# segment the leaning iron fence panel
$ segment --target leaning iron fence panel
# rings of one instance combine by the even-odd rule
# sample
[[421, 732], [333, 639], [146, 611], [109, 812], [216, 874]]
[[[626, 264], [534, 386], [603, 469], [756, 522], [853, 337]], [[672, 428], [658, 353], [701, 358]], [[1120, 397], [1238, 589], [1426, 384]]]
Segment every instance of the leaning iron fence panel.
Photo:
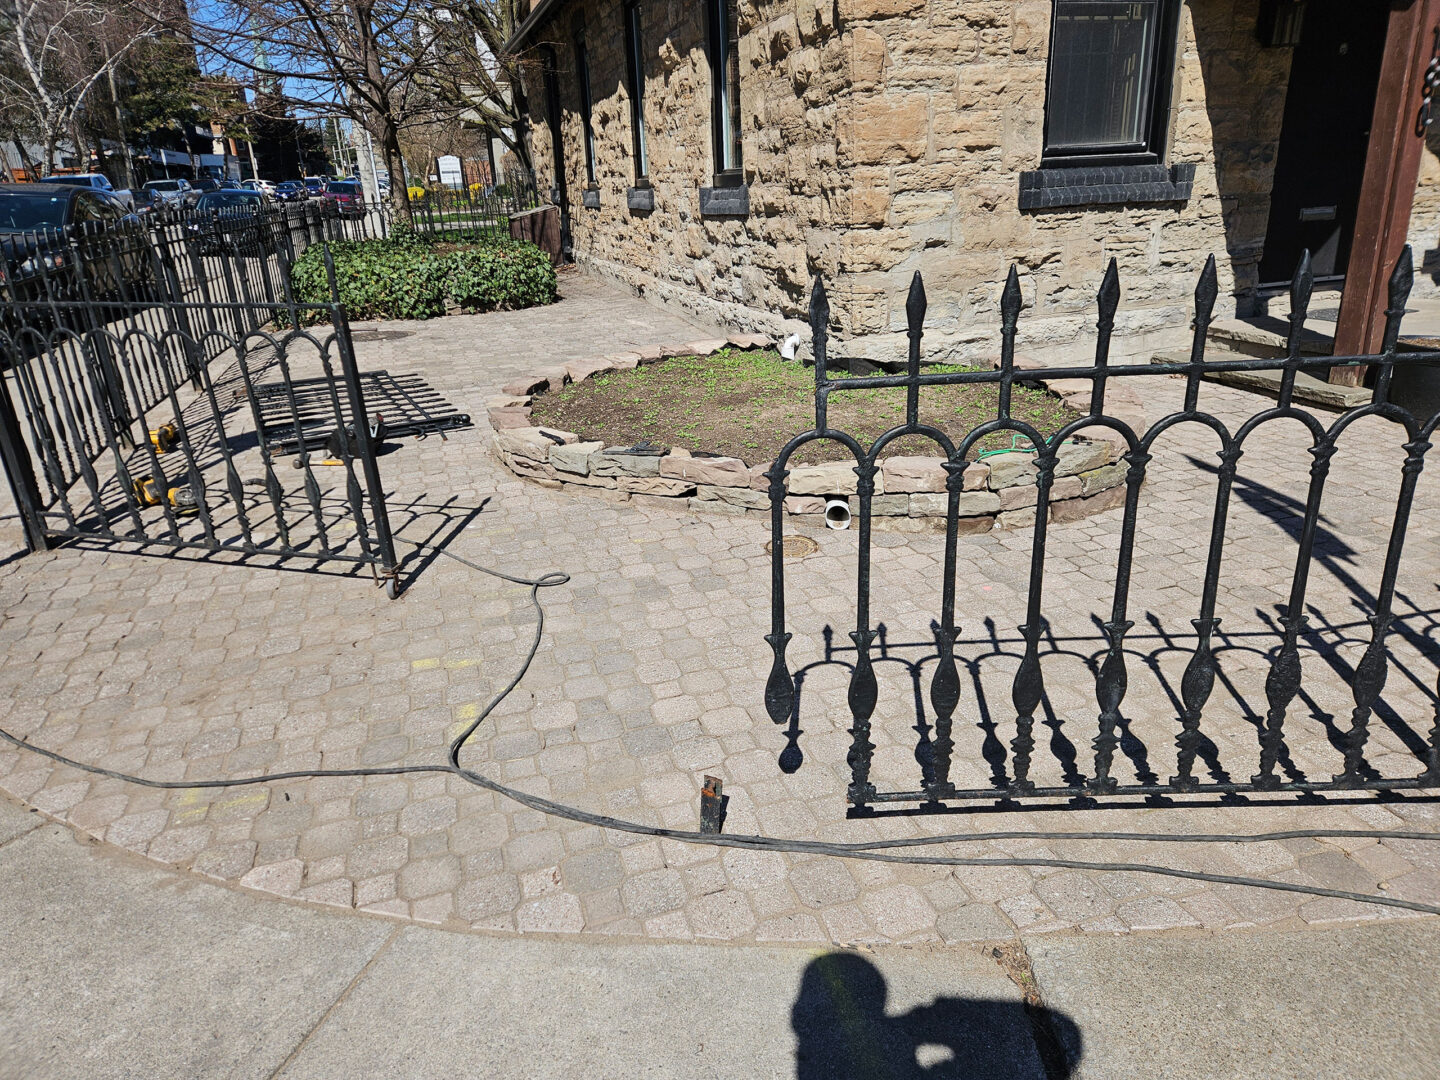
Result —
[[[289, 268], [298, 246], [338, 234], [317, 207], [253, 215], [177, 214], [145, 225], [27, 237], [25, 248], [7, 250], [6, 290], [0, 310], [0, 449], [32, 550], [58, 537], [364, 564], [384, 575], [393, 596], [396, 559], [376, 457], [379, 448], [367, 415], [348, 324], [339, 304], [299, 305], [290, 291]], [[329, 430], [323, 457], [302, 442], [293, 455], [269, 443], [254, 402], [262, 394], [295, 404], [294, 385], [303, 382], [309, 393], [307, 424]]]
[[[1016, 364], [1015, 345], [1022, 303], [1018, 274], [1012, 269], [1001, 296], [1000, 358], [996, 370], [925, 371], [921, 348], [927, 303], [921, 275], [915, 274], [906, 306], [909, 348], [903, 373], [839, 378], [828, 369], [829, 306], [823, 282], [816, 280], [810, 308], [815, 374], [814, 427], [788, 441], [767, 474], [771, 507], [771, 667], [763, 698], [770, 717], [798, 739], [799, 685], [804, 675], [790, 668], [783, 537], [790, 461], [804, 446], [823, 440], [842, 445], [854, 461], [857, 537], [855, 614], [848, 686], [848, 800], [858, 813], [888, 803], [939, 804], [1067, 799], [1091, 803], [1108, 796], [1237, 795], [1244, 793], [1392, 790], [1440, 787], [1440, 704], [1421, 724], [1414, 772], [1384, 774], [1365, 759], [1391, 660], [1387, 639], [1396, 622], [1396, 585], [1420, 476], [1440, 415], [1415, 415], [1388, 399], [1395, 370], [1436, 361], [1435, 352], [1400, 348], [1400, 327], [1413, 277], [1408, 248], [1391, 275], [1381, 350], [1366, 356], [1307, 356], [1300, 347], [1314, 281], [1307, 253], [1292, 282], [1290, 323], [1284, 357], [1206, 360], [1205, 345], [1218, 293], [1214, 258], [1208, 261], [1196, 290], [1193, 340], [1188, 361], [1112, 367], [1109, 348], [1121, 291], [1113, 260], [1099, 289], [1096, 352], [1091, 366], [1046, 368], [1046, 379], [1085, 380], [1091, 385], [1089, 410], [1048, 437], [1012, 414], [1012, 391], [1030, 376]], [[1219, 463], [1191, 654], [1179, 681], [1174, 736], [1175, 774], [1123, 780], [1114, 774], [1129, 682], [1127, 636], [1135, 624], [1130, 596], [1142, 486], [1158, 437], [1184, 424], [1201, 424], [1217, 436]], [[1308, 627], [1307, 592], [1329, 470], [1339, 436], [1368, 417], [1390, 422], [1404, 455], [1378, 587], [1368, 607], [1369, 641], [1348, 679], [1350, 719], [1333, 737], [1334, 773], [1319, 779], [1277, 766], [1288, 759], [1286, 720], [1306, 684], [1300, 638]], [[1215, 647], [1221, 621], [1216, 608], [1227, 553], [1227, 529], [1239, 461], [1257, 430], [1282, 419], [1304, 425], [1310, 462], [1276, 648], [1270, 651], [1256, 723], [1253, 774], [1247, 779], [1196, 776], [1197, 757], [1208, 742], [1203, 721], [1221, 670]], [[897, 438], [924, 436], [942, 448], [948, 502], [928, 714], [917, 725], [918, 787], [883, 791], [872, 778], [876, 746], [872, 725], [879, 700], [874, 654], [883, 628], [872, 618], [872, 518], [882, 451]], [[989, 787], [953, 783], [962, 695], [961, 662], [957, 657], [957, 555], [963, 475], [981, 439], [998, 431], [1027, 442], [1034, 454], [1035, 506], [1018, 662], [1010, 682], [1011, 739], [1002, 748], [991, 724], [980, 753], [996, 764]], [[1035, 781], [1037, 716], [1048, 703], [1041, 648], [1048, 632], [1045, 593], [1050, 512], [1059, 454], [1066, 439], [1095, 426], [1120, 433], [1124, 491], [1101, 655], [1092, 666], [1094, 708], [1087, 770], [1072, 762], [1062, 784]], [[1278, 372], [1275, 405], [1256, 412], [1234, 429], [1199, 407], [1200, 381], [1217, 373]], [[998, 387], [996, 416], [955, 439], [921, 420], [918, 408], [921, 387], [979, 385]], [[1337, 366], [1372, 369], [1371, 400], [1328, 422], [1294, 403], [1297, 376]], [[905, 421], [866, 445], [828, 421], [831, 395], [880, 388], [905, 392]], [[1183, 378], [1184, 404], [1143, 431], [1106, 412], [1106, 387], [1116, 379]]]

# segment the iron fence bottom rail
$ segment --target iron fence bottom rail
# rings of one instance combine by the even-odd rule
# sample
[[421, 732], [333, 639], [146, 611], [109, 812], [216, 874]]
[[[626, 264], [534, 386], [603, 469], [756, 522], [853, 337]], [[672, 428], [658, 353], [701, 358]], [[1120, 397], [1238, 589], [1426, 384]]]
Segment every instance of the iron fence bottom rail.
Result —
[[[371, 424], [371, 434], [389, 437], [424, 436], [472, 426], [471, 418], [444, 399], [439, 392], [416, 374], [391, 375], [386, 369], [358, 373], [366, 412]], [[286, 383], [266, 383], [254, 385], [255, 403], [261, 418], [261, 430], [273, 456], [324, 449], [337, 431], [328, 378], [298, 379]], [[354, 425], [353, 413], [347, 401], [340, 401], [344, 427]]]

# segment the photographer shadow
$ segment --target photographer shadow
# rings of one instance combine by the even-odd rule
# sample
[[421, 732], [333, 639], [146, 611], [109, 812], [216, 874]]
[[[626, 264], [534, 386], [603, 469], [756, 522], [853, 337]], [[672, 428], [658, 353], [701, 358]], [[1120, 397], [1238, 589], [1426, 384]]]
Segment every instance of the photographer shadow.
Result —
[[796, 1080], [1066, 1080], [1080, 1056], [1081, 1036], [1070, 1018], [1041, 1006], [994, 999], [940, 996], [903, 1014], [887, 1013], [888, 986], [885, 977], [870, 961], [855, 953], [833, 952], [813, 959], [805, 968], [791, 1018], [797, 1041]]

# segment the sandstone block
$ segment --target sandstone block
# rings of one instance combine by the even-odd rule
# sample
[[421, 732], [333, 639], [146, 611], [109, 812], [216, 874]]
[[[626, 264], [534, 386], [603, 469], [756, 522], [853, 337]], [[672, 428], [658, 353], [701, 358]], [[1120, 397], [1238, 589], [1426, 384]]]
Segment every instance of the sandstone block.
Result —
[[1124, 482], [1128, 467], [1123, 463], [1119, 462], [1081, 473], [1078, 478], [1081, 482], [1083, 495], [1089, 496], [1114, 487]]
[[689, 481], [695, 484], [741, 488], [750, 486], [750, 469], [741, 459], [726, 457], [702, 457], [680, 456], [673, 450], [659, 461], [659, 475]]
[[989, 464], [977, 461], [967, 465], [962, 476], [962, 491], [977, 491], [987, 489], [990, 472]]
[[1064, 445], [1059, 450], [1055, 475], [1059, 477], [1066, 477], [1101, 467], [1110, 461], [1112, 450], [1108, 443], [1101, 442], [1083, 442]]
[[962, 517], [957, 520], [956, 535], [976, 535], [988, 532], [997, 525], [998, 518], [993, 516], [980, 516], [976, 517]]
[[502, 457], [506, 465], [518, 475], [529, 478], [538, 479], [558, 479], [558, 472], [547, 463], [543, 463], [530, 458], [518, 457], [510, 454], [506, 454]]
[[718, 499], [701, 499], [697, 497], [691, 497], [687, 504], [691, 510], [703, 513], [712, 513], [733, 516], [744, 516], [747, 512], [746, 508], [741, 506]]
[[667, 353], [665, 346], [656, 344], [639, 347], [635, 351], [639, 364], [654, 363], [674, 353]]
[[989, 467], [988, 486], [992, 491], [1023, 484], [1033, 484], [1036, 476], [1035, 455], [1017, 452], [989, 456], [985, 459]]
[[623, 476], [659, 476], [660, 455], [645, 455], [626, 453], [627, 448], [611, 447], [592, 454], [590, 460], [590, 471], [593, 475], [618, 477]]
[[728, 336], [728, 343], [735, 348], [748, 350], [753, 349], [763, 349], [771, 347], [773, 343], [772, 339], [764, 335], [752, 333], [734, 333]]
[[[841, 461], [811, 466], [801, 466], [791, 470], [788, 480], [788, 492], [792, 495], [818, 495], [822, 496], [854, 494], [856, 490], [858, 478], [853, 463]], [[877, 493], [883, 490], [883, 473], [877, 476]]]
[[849, 124], [841, 124], [841, 152], [851, 164], [889, 164], [899, 161], [915, 161], [925, 154], [928, 134], [928, 111], [926, 95], [921, 94], [856, 98]]
[[487, 416], [492, 427], [496, 430], [526, 428], [530, 427], [529, 408], [494, 408], [487, 410]]
[[1002, 512], [996, 519], [996, 527], [1003, 529], [1023, 528], [1033, 526], [1036, 519], [1036, 509], [1033, 505], [1028, 507]]
[[770, 500], [767, 494], [747, 488], [723, 486], [701, 486], [696, 489], [696, 498], [703, 501], [718, 500], [749, 509], [770, 510]]
[[784, 506], [787, 513], [794, 515], [823, 515], [824, 509], [824, 500], [818, 497], [810, 496], [789, 496], [784, 501]]
[[1014, 486], [1001, 489], [998, 493], [1000, 501], [1000, 509], [1007, 512], [1026, 507], [1034, 507], [1038, 501], [1038, 489], [1032, 484], [1018, 486]]
[[592, 475], [583, 475], [567, 473], [560, 473], [560, 478], [567, 484], [586, 487], [613, 490], [617, 489], [617, 479], [613, 477], [600, 477]]
[[549, 388], [549, 381], [547, 377], [533, 374], [512, 381], [506, 384], [502, 388], [503, 393], [508, 396], [517, 397], [528, 396], [535, 393], [542, 392]]
[[1068, 476], [1055, 480], [1052, 484], [1049, 501], [1053, 502], [1080, 497], [1082, 493], [1082, 485], [1078, 476]]
[[749, 485], [752, 489], [765, 491], [769, 491], [770, 481], [766, 474], [771, 467], [771, 463], [767, 462], [749, 467]]
[[604, 444], [598, 441], [559, 445], [553, 445], [549, 452], [549, 463], [560, 472], [587, 476], [590, 470], [589, 465], [590, 455], [602, 449]]
[[628, 351], [609, 355], [603, 358], [610, 363], [616, 371], [621, 371], [633, 370], [642, 361], [639, 352]]
[[562, 364], [537, 371], [535, 377], [544, 379], [549, 390], [558, 390], [570, 381], [568, 373]]
[[939, 457], [898, 456], [884, 459], [881, 464], [886, 493], [941, 492], [945, 491], [948, 475]]
[[579, 382], [596, 375], [608, 373], [615, 370], [614, 365], [605, 357], [570, 361], [564, 366], [571, 382]]
[[695, 491], [695, 484], [686, 481], [656, 476], [617, 476], [616, 481], [618, 490], [644, 495], [674, 497], [689, 495]]
[[[875, 495], [871, 499], [871, 514], [875, 517], [899, 517], [910, 516], [910, 495]], [[852, 515], [858, 515], [860, 511], [860, 501], [858, 495], [851, 495], [848, 501]]]
[[[961, 492], [958, 499], [958, 513], [960, 517], [986, 515], [993, 515], [1002, 509], [1002, 496], [988, 491]], [[910, 496], [910, 516], [943, 516], [948, 513], [948, 493], [917, 493]]]
[[531, 403], [531, 397], [527, 395], [518, 395], [500, 394], [487, 397], [485, 405], [489, 409], [520, 407], [528, 407]]
[[537, 463], [548, 463], [550, 448], [556, 445], [555, 441], [545, 436], [539, 428], [527, 426], [501, 430], [496, 433], [496, 445], [501, 454], [531, 460]]
[[689, 342], [681, 347], [686, 351], [680, 355], [708, 356], [728, 346], [729, 342], [725, 339], [715, 338], [717, 339], [701, 339]]
[[913, 14], [923, 9], [925, 0], [842, 0], [840, 7], [841, 14], [844, 21], [871, 19], [880, 19]]
[[1069, 500], [1051, 505], [1050, 516], [1052, 521], [1061, 523], [1075, 521], [1099, 512], [1121, 506], [1125, 500], [1125, 487], [1113, 487], [1091, 496]]

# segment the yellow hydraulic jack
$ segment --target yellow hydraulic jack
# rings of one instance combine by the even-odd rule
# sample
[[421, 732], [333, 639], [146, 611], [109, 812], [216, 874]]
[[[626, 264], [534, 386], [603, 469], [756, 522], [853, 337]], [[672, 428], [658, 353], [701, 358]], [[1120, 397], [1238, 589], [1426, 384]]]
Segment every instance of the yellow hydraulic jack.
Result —
[[200, 500], [190, 483], [169, 486], [162, 499], [160, 489], [153, 477], [147, 474], [134, 480], [133, 490], [136, 500], [142, 507], [159, 506], [164, 500], [175, 513], [185, 515], [198, 513]]

